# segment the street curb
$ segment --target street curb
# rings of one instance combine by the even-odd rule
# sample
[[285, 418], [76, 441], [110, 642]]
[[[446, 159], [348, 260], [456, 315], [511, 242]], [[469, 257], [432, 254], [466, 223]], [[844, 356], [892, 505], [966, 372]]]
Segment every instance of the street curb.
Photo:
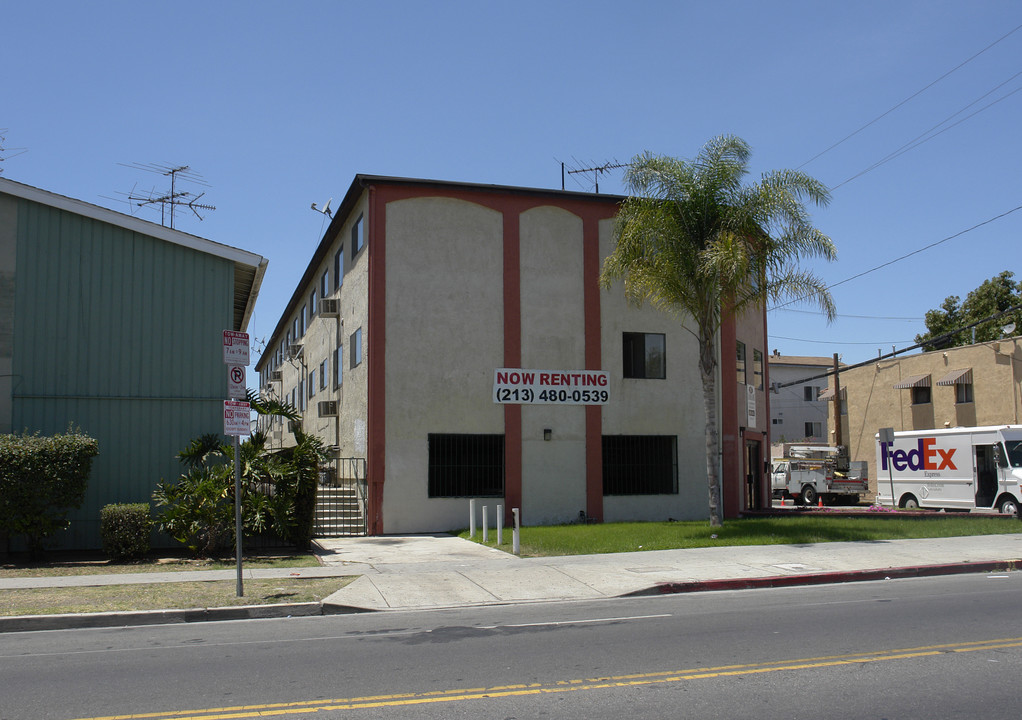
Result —
[[620, 597], [634, 597], [714, 591], [791, 587], [921, 577], [942, 576], [960, 574], [1015, 571], [1022, 569], [1022, 559], [1016, 560], [967, 562], [934, 565], [897, 567], [881, 569], [829, 572], [810, 574], [686, 582], [682, 583], [658, 583], [653, 587], [625, 594]]
[[235, 620], [315, 616], [323, 614], [322, 604], [318, 602], [303, 603], [241, 606], [217, 608], [199, 608], [167, 610], [111, 612], [72, 614], [34, 615], [0, 617], [0, 633], [71, 629], [79, 629], [188, 623]]

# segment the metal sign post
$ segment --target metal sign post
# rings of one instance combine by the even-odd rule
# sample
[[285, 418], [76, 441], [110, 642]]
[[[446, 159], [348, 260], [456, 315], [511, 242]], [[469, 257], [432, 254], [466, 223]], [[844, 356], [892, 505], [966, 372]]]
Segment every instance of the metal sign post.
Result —
[[228, 368], [228, 385], [230, 400], [224, 401], [224, 433], [233, 437], [235, 504], [236, 559], [236, 597], [244, 597], [242, 567], [243, 541], [243, 528], [241, 506], [242, 482], [241, 484], [240, 437], [250, 433], [251, 411], [249, 403], [239, 399], [246, 397], [245, 367], [250, 362], [249, 351], [249, 334], [225, 330], [223, 334], [223, 359]]

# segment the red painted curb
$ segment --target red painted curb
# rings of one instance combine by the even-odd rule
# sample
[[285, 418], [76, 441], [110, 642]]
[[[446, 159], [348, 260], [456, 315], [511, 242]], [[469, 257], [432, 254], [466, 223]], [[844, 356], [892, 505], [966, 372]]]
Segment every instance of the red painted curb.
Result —
[[786, 587], [870, 581], [899, 578], [938, 576], [971, 573], [1004, 572], [1022, 569], [1022, 559], [1016, 560], [970, 562], [864, 570], [830, 572], [810, 574], [685, 582], [681, 583], [658, 583], [653, 587], [627, 594], [622, 597], [714, 591]]

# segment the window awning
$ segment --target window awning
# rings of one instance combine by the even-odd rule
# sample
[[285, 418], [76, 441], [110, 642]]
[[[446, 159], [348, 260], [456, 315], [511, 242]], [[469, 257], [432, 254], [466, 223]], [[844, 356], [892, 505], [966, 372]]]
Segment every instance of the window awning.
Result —
[[[818, 400], [832, 400], [834, 397], [834, 388], [829, 387], [821, 391], [818, 397]], [[841, 399], [847, 399], [847, 388], [843, 387], [841, 389]]]
[[924, 374], [922, 375], [916, 375], [907, 377], [902, 381], [894, 385], [892, 389], [908, 389], [916, 387], [931, 387], [931, 378], [930, 374]]
[[973, 380], [972, 372], [972, 368], [966, 368], [962, 369], [957, 369], [950, 372], [937, 381], [936, 385], [943, 386], [948, 386], [958, 384], [972, 384]]

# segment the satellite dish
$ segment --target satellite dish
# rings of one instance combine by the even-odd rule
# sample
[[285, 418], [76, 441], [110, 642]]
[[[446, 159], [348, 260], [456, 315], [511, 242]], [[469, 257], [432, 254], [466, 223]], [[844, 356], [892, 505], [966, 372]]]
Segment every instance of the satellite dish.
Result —
[[1001, 329], [1005, 335], [1009, 335], [1015, 331], [1016, 327], [1016, 323], [1010, 323]]

